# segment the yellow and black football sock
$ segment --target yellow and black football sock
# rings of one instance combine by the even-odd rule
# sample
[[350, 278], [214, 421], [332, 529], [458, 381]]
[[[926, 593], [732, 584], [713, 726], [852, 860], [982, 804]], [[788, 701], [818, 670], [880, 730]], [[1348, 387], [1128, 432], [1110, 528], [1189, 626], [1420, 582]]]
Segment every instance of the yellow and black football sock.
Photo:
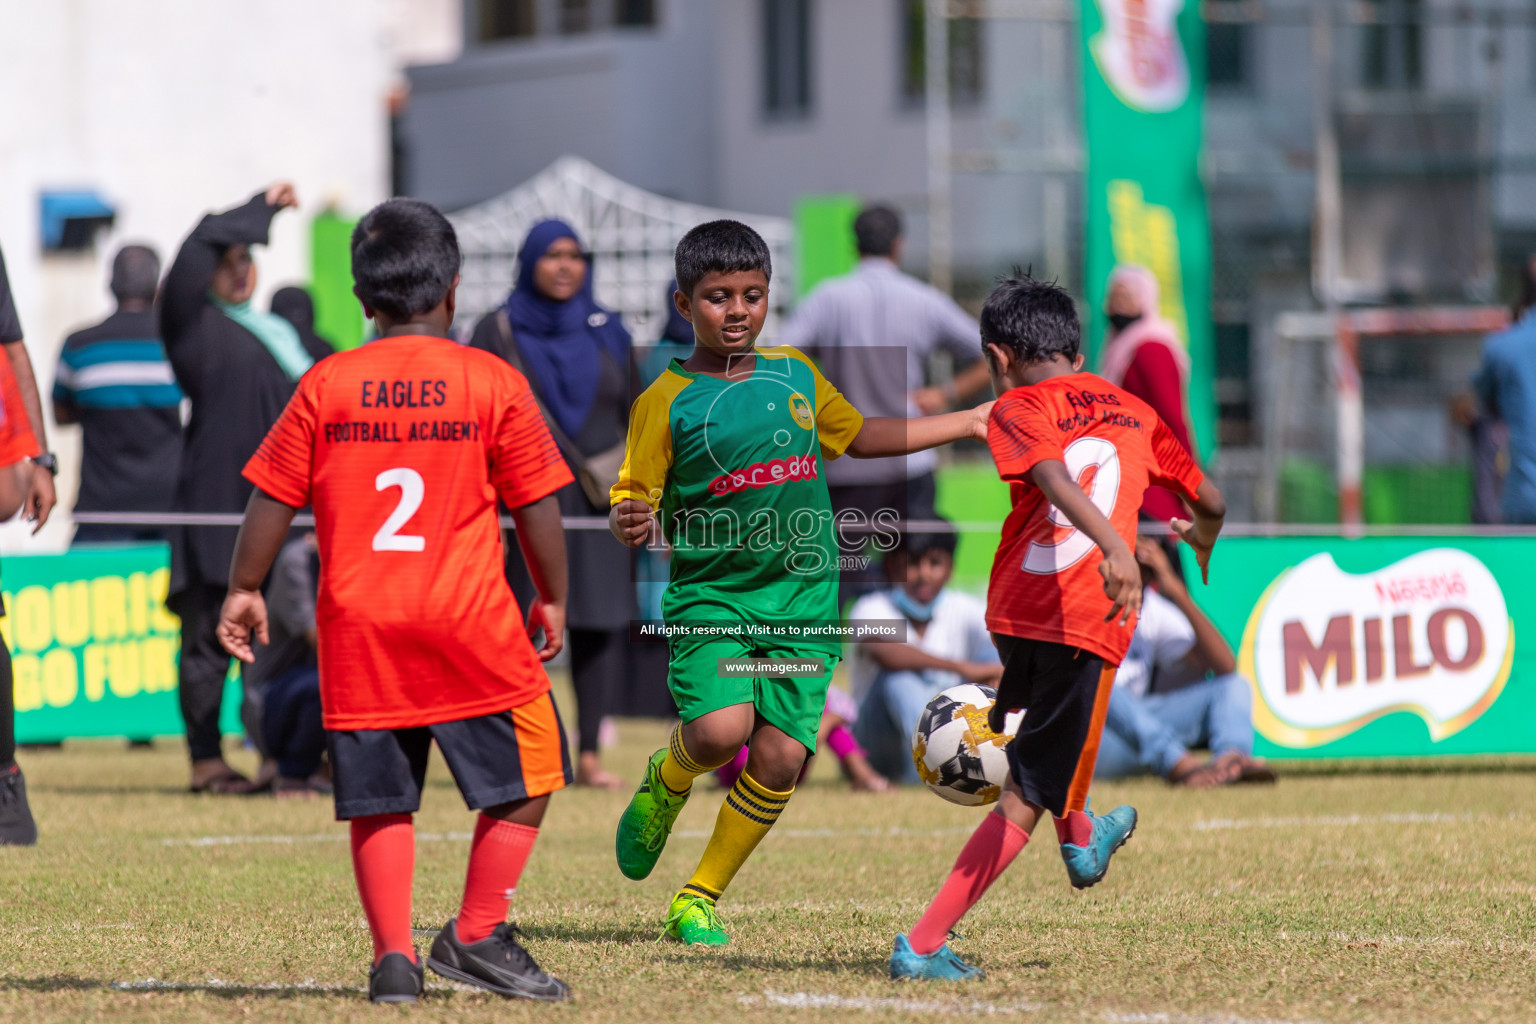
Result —
[[700, 764], [688, 754], [682, 738], [682, 725], [678, 724], [673, 730], [670, 737], [666, 757], [657, 769], [664, 785], [675, 794], [680, 795], [689, 791], [695, 778], [711, 770], [711, 768]]
[[699, 865], [691, 879], [680, 892], [702, 895], [713, 901], [718, 900], [737, 872], [780, 816], [793, 792], [793, 788], [784, 792], [776, 792], [763, 786], [744, 771], [727, 795], [718, 815], [716, 825]]

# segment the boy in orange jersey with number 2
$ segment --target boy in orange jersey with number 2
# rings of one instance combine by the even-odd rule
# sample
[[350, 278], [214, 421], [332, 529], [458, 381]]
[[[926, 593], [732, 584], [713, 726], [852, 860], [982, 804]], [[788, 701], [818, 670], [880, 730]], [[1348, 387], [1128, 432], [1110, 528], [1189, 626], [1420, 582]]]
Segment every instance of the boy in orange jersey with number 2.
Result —
[[[550, 798], [573, 778], [565, 737], [542, 664], [560, 651], [565, 617], [567, 560], [555, 492], [572, 480], [523, 377], [503, 360], [449, 340], [461, 257], [453, 228], [435, 207], [399, 198], [375, 208], [360, 221], [351, 240], [355, 292], [380, 332], [377, 342], [324, 359], [304, 376], [288, 406], [243, 472], [256, 487], [245, 513], [218, 632], [224, 647], [245, 662], [267, 637], [267, 614], [260, 587], [300, 507], [313, 506], [321, 565], [317, 613], [322, 710], [333, 771], [337, 819], [350, 821], [354, 872], [375, 948], [368, 991], [374, 1002], [415, 1002], [423, 990], [423, 970], [412, 941], [413, 813], [418, 809], [430, 745], [437, 742], [469, 807], [478, 811], [461, 908], [436, 937], [426, 964], [445, 977], [509, 996], [546, 1000], [567, 999], [568, 987], [539, 968], [505, 917]], [[497, 499], [509, 506], [538, 592], [524, 623], [504, 576]], [[544, 645], [536, 651], [530, 638], [542, 628]]]

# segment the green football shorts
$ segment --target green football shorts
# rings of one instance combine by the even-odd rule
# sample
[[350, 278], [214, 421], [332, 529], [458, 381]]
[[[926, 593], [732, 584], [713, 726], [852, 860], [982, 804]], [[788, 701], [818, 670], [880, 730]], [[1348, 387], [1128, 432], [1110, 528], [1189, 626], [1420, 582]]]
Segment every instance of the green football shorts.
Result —
[[[826, 645], [781, 643], [770, 640], [726, 636], [695, 638], [674, 637], [669, 640], [670, 654], [668, 685], [684, 723], [722, 708], [751, 703], [765, 720], [805, 746], [813, 754], [830, 681], [840, 655], [829, 651]], [[814, 678], [743, 673], [739, 675], [721, 673], [720, 659], [818, 659], [824, 664], [822, 674]]]

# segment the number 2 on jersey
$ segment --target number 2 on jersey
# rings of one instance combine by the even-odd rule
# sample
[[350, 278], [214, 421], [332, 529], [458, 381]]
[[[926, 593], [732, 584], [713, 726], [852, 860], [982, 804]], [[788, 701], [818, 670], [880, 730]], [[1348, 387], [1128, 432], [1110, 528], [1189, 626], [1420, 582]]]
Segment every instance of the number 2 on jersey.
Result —
[[416, 470], [402, 467], [387, 470], [377, 475], [375, 482], [376, 490], [381, 491], [397, 486], [401, 489], [400, 502], [375, 535], [371, 544], [374, 551], [423, 552], [425, 548], [425, 536], [402, 534], [398, 532], [408, 522], [420, 507], [424, 498], [425, 487], [423, 478]]
[[[1117, 450], [1111, 441], [1096, 437], [1084, 437], [1070, 444], [1064, 452], [1064, 462], [1073, 481], [1079, 481], [1088, 469], [1096, 467], [1097, 471], [1088, 494], [1090, 500], [1108, 519], [1116, 506], [1121, 476], [1121, 468]], [[1075, 527], [1059, 509], [1052, 504], [1047, 515], [1049, 522], [1056, 526], [1070, 528], [1072, 532], [1052, 543], [1030, 542], [1022, 566], [1023, 571], [1038, 575], [1050, 575], [1071, 567], [1096, 548], [1094, 541]]]

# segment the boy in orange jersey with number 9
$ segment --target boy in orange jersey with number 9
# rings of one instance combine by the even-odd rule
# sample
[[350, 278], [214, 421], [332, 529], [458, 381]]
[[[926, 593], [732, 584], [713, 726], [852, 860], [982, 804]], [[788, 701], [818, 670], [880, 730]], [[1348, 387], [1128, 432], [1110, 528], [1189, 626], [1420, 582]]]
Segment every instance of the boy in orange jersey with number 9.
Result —
[[1082, 372], [1079, 323], [1072, 298], [1057, 286], [1017, 273], [993, 290], [979, 320], [997, 398], [986, 436], [1000, 475], [1009, 484], [1012, 509], [1005, 521], [989, 584], [987, 622], [1005, 667], [989, 724], [999, 733], [1009, 710], [1028, 709], [1007, 751], [1011, 774], [998, 803], [969, 840], [929, 908], [907, 935], [897, 935], [889, 966], [892, 978], [967, 979], [983, 973], [950, 950], [945, 936], [1019, 853], [1047, 810], [1052, 816], [1071, 885], [1086, 889], [1104, 878], [1111, 857], [1136, 826], [1136, 810], [1126, 805], [1097, 817], [1085, 806], [1116, 668], [1128, 648], [1142, 596], [1140, 568], [1132, 552], [1143, 494], [1151, 485], [1173, 489], [1192, 505], [1194, 521], [1171, 520], [1172, 530], [1192, 547], [1203, 576], [1225, 515], [1223, 498], [1148, 404], [1097, 376]]
[[[322, 709], [333, 770], [337, 819], [350, 821], [354, 871], [375, 947], [369, 995], [376, 1002], [414, 1002], [423, 990], [423, 971], [412, 942], [413, 813], [418, 809], [430, 745], [436, 740], [470, 809], [479, 809], [460, 912], [437, 935], [426, 964], [443, 976], [510, 996], [557, 1001], [568, 996], [567, 986], [540, 970], [505, 919], [551, 794], [572, 780], [566, 741], [542, 664], [560, 651], [565, 617], [567, 560], [555, 492], [572, 480], [523, 377], [505, 361], [449, 340], [461, 257], [453, 228], [435, 207], [397, 198], [376, 207], [359, 222], [351, 241], [355, 292], [379, 330], [379, 341], [326, 359], [303, 377], [289, 405], [243, 472], [256, 488], [245, 512], [218, 632], [222, 643], [236, 658], [252, 661], [251, 643], [267, 640], [267, 614], [260, 588], [299, 507], [313, 505], [321, 566], [317, 612]], [[539, 591], [524, 623], [504, 577], [497, 499], [512, 509], [518, 541]], [[530, 637], [542, 628], [545, 640], [536, 652]]]

